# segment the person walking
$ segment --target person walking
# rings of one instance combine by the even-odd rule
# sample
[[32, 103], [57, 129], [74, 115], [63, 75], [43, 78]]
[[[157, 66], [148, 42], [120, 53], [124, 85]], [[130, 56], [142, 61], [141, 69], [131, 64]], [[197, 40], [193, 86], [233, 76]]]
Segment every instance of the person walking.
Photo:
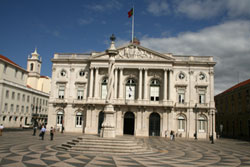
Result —
[[0, 136], [2, 136], [3, 131], [4, 127], [1, 123], [0, 128]]
[[37, 126], [35, 124], [33, 127], [33, 136], [37, 136], [36, 135]]
[[173, 140], [173, 131], [171, 129], [170, 134], [170, 139]]
[[168, 130], [166, 130], [165, 133], [165, 138], [167, 138]]
[[54, 134], [54, 129], [55, 128], [51, 127], [50, 132], [50, 139], [52, 142]]
[[44, 137], [46, 130], [44, 126], [42, 126], [40, 133], [40, 137], [41, 137], [43, 141], [44, 139]]

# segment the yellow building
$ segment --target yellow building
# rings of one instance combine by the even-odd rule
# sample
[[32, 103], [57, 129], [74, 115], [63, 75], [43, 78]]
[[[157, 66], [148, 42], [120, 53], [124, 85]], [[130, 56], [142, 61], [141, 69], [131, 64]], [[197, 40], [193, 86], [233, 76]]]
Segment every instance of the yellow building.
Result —
[[224, 137], [229, 137], [246, 139], [250, 139], [250, 79], [249, 79], [238, 84], [215, 96], [215, 102], [217, 110], [218, 111], [216, 115], [216, 129], [218, 133], [216, 134], [219, 134]]

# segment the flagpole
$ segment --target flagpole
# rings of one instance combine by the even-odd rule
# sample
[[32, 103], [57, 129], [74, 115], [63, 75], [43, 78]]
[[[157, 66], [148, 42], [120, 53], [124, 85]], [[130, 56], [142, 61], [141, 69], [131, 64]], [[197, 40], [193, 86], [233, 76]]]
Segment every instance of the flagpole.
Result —
[[133, 10], [132, 23], [132, 42], [133, 44], [134, 34], [134, 17], [135, 13], [134, 4], [133, 6]]

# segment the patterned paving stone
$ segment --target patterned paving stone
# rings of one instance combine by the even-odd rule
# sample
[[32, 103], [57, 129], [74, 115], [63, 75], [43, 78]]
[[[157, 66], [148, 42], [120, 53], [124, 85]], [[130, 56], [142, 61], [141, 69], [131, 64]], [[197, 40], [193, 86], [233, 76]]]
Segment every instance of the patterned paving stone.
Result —
[[115, 166], [126, 167], [148, 166], [159, 167], [163, 166], [166, 167], [185, 167], [204, 166], [208, 167], [229, 166], [250, 166], [250, 146], [249, 142], [244, 142], [235, 140], [225, 139], [216, 140], [214, 145], [207, 141], [201, 140], [196, 141], [192, 140], [176, 139], [176, 141], [171, 141], [168, 139], [157, 137], [151, 137], [142, 139], [155, 151], [145, 153], [126, 155], [114, 155], [79, 153], [68, 152], [57, 149], [57, 146], [62, 144], [79, 136], [78, 134], [55, 134], [55, 141], [50, 141], [48, 135], [46, 135], [45, 140], [39, 140], [37, 136], [31, 136], [32, 132], [30, 131], [26, 131], [22, 132], [9, 132], [0, 137], [1, 142], [0, 149], [0, 166], [7, 167], [43, 167], [47, 166], [62, 167], [81, 167], [79, 166], [94, 167], [111, 167]]

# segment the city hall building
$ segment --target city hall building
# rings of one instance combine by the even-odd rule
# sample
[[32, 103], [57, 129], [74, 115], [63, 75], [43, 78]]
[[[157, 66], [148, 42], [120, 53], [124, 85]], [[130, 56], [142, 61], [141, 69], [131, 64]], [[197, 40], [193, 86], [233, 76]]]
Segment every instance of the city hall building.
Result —
[[[215, 130], [214, 114], [215, 110], [214, 97], [214, 67], [216, 63], [213, 61], [213, 57], [199, 56], [175, 55], [171, 53], [161, 53], [141, 46], [139, 40], [116, 48], [114, 78], [113, 97], [112, 104], [114, 108], [114, 119], [115, 135], [122, 135], [128, 134], [136, 136], [162, 136], [169, 135], [170, 131], [174, 131], [177, 137], [188, 138], [194, 138], [195, 132], [198, 138], [208, 138]], [[104, 110], [106, 102], [108, 76], [109, 56], [106, 51], [101, 52], [93, 52], [90, 54], [76, 54], [56, 53], [53, 58], [51, 95], [49, 102], [49, 107], [48, 126], [53, 126], [59, 130], [63, 127], [66, 132], [75, 132], [89, 134], [99, 134], [101, 130], [104, 119]]]

